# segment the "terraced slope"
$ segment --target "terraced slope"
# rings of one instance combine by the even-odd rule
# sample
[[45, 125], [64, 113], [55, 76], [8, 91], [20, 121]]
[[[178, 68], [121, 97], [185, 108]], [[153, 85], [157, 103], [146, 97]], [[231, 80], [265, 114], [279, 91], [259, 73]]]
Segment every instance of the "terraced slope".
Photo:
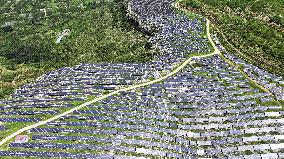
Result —
[[[14, 99], [7, 99], [1, 102], [0, 120], [4, 123], [1, 127], [1, 135], [2, 139], [19, 130], [24, 126], [34, 124], [80, 106], [90, 100], [106, 95], [108, 97], [92, 103], [52, 121], [29, 129], [20, 134], [29, 136], [29, 141], [22, 142], [13, 139], [1, 145], [0, 158], [42, 157], [49, 158], [190, 158], [284, 158], [283, 108], [280, 102], [283, 97], [283, 79], [272, 75], [249, 64], [225, 52], [220, 44], [216, 46], [224, 53], [216, 54], [208, 42], [213, 40], [204, 37], [205, 28], [205, 19], [189, 19], [185, 16], [175, 14], [169, 5], [172, 1], [137, 1], [133, 0], [129, 4], [129, 16], [138, 21], [142, 28], [146, 29], [154, 34], [150, 41], [163, 53], [151, 62], [143, 64], [82, 64], [72, 68], [65, 68], [46, 74], [33, 83], [22, 87], [13, 94]], [[117, 91], [127, 87], [133, 88], [127, 91]], [[145, 86], [135, 87], [144, 82]], [[151, 18], [145, 21], [148, 14]], [[150, 12], [147, 8], [155, 8]], [[162, 7], [155, 7], [158, 3]], [[116, 94], [108, 94], [116, 91]], [[169, 77], [165, 79], [160, 77]]]

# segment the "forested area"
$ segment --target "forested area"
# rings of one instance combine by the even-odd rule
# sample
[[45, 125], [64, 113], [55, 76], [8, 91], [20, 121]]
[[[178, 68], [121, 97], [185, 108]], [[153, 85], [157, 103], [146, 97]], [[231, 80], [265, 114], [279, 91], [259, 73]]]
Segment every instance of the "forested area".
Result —
[[[47, 71], [62, 67], [73, 66], [79, 63], [114, 62], [143, 62], [151, 59], [155, 52], [148, 47], [148, 37], [136, 30], [127, 20], [125, 10], [125, 2], [117, 0], [113, 1], [102, 0], [98, 1], [94, 0], [73, 0], [69, 1], [63, 0], [58, 1], [52, 0], [39, 1], [35, 0], [24, 0], [20, 1], [0, 1], [0, 72], [0, 99], [9, 94], [16, 88], [23, 84], [31, 81]], [[68, 29], [68, 33], [58, 39], [62, 33]]]
[[274, 0], [260, 0], [256, 1], [252, 0], [233, 0], [235, 1], [227, 0], [182, 0], [180, 3], [181, 6], [193, 12], [197, 12], [207, 17], [214, 23], [215, 30], [218, 31], [223, 45], [230, 51], [234, 51], [226, 42], [220, 34], [223, 33], [228, 41], [231, 44], [250, 59], [252, 63], [270, 71], [270, 72], [275, 73], [284, 77], [284, 1]]

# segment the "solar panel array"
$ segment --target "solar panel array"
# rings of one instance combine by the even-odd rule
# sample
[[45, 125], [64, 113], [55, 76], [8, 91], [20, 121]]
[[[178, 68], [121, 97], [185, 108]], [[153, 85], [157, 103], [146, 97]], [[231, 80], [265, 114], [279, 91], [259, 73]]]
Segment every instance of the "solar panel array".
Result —
[[[281, 106], [270, 102], [262, 102], [258, 99], [264, 98], [276, 101], [271, 95], [252, 87], [250, 81], [246, 80], [236, 69], [230, 66], [218, 56], [214, 56], [193, 60], [203, 65], [202, 67], [193, 69], [189, 66], [176, 75], [169, 78], [160, 83], [154, 84], [128, 92], [122, 92], [98, 103], [89, 105], [85, 108], [78, 110], [55, 121], [50, 122], [45, 125], [31, 129], [28, 134], [33, 139], [26, 143], [9, 143], [9, 150], [15, 151], [14, 155], [21, 153], [31, 155], [48, 157], [52, 155], [59, 157], [69, 157], [80, 158], [87, 153], [104, 158], [103, 155], [116, 158], [124, 157], [151, 157], [195, 158], [199, 157], [208, 158], [213, 157], [224, 158], [236, 156], [248, 158], [252, 156], [260, 158], [279, 157], [283, 155], [284, 123], [283, 117], [284, 113]], [[33, 152], [36, 147], [38, 152]]]
[[276, 75], [270, 73], [258, 67], [248, 63], [241, 59], [236, 57], [236, 56], [229, 53], [225, 50], [224, 49], [224, 48], [219, 42], [218, 38], [215, 36], [213, 37], [217, 44], [217, 48], [222, 51], [225, 57], [230, 60], [234, 63], [242, 67], [245, 74], [249, 76], [248, 77], [255, 81], [259, 84], [263, 86], [264, 88], [268, 90], [275, 96], [277, 100], [284, 100], [284, 91], [283, 86], [284, 88], [284, 83], [283, 78]]
[[[9, 149], [0, 151], [0, 156], [7, 156], [18, 158], [26, 157], [65, 158], [203, 158], [284, 158], [284, 112], [281, 105], [276, 101], [283, 97], [283, 79], [268, 73], [256, 67], [246, 63], [240, 59], [227, 53], [225, 57], [235, 63], [244, 65], [246, 73], [252, 78], [273, 92], [273, 94], [268, 93], [257, 87], [237, 69], [231, 66], [218, 55], [201, 58], [192, 58], [193, 62], [176, 74], [160, 82], [130, 91], [117, 94], [98, 102], [91, 104], [84, 108], [41, 126], [30, 129], [26, 134], [31, 138], [27, 143], [11, 142], [7, 145]], [[54, 115], [73, 107], [72, 102], [77, 101], [87, 101], [88, 95], [93, 97], [102, 95], [106, 92], [161, 76], [158, 72], [163, 70], [170, 71], [192, 53], [210, 52], [208, 39], [202, 36], [205, 30], [205, 19], [189, 19], [184, 16], [175, 14], [170, 7], [171, 1], [151, 0], [133, 0], [128, 4], [129, 16], [141, 22], [144, 28], [156, 31], [149, 41], [162, 52], [153, 61], [141, 64], [130, 63], [118, 64], [101, 63], [97, 64], [80, 64], [71, 68], [64, 68], [49, 72], [32, 83], [23, 86], [14, 92], [11, 98], [0, 101], [0, 133], [4, 134], [15, 130], [8, 124], [19, 123], [35, 123], [43, 119], [45, 115]]]

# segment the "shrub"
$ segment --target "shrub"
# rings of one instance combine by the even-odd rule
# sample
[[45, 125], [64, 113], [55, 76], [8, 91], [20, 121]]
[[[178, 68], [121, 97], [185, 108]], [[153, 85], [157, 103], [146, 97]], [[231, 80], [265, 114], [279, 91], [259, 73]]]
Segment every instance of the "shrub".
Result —
[[8, 82], [12, 82], [16, 76], [16, 73], [13, 71], [5, 71], [1, 73], [1, 79], [0, 77], [1, 81]]

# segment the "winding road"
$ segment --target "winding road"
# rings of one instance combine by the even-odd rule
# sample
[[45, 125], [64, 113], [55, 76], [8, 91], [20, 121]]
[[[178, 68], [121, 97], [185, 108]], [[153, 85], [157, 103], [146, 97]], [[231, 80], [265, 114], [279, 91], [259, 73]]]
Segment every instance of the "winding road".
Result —
[[98, 97], [92, 100], [82, 104], [62, 113], [57, 115], [53, 117], [39, 122], [22, 128], [3, 139], [0, 143], [0, 146], [4, 145], [7, 142], [12, 139], [16, 136], [20, 134], [33, 128], [35, 128], [48, 123], [56, 120], [75, 111], [83, 108], [89, 105], [109, 97], [123, 91], [129, 91], [137, 88], [142, 87], [156, 83], [157, 83], [166, 79], [169, 77], [174, 75], [180, 71], [184, 68], [191, 62], [193, 58], [200, 58], [212, 56], [218, 54], [220, 54], [220, 52], [216, 46], [215, 45], [211, 37], [210, 30], [210, 21], [206, 18], [206, 23], [207, 37], [214, 49], [214, 52], [203, 55], [195, 56], [190, 57], [182, 63], [176, 68], [174, 70], [163, 76], [154, 80], [138, 84], [133, 85], [125, 88], [122, 88], [118, 90], [112, 92]]
[[[242, 74], [261, 89], [271, 94], [269, 91], [260, 85], [255, 81], [246, 76], [244, 72], [237, 67], [239, 66], [234, 65], [233, 62], [227, 59], [222, 55], [220, 51], [216, 46], [214, 42], [211, 37], [210, 30], [210, 22], [207, 18], [206, 21], [206, 31], [207, 37], [211, 45], [213, 46], [214, 50], [213, 52], [206, 54], [191, 56], [170, 72], [163, 76], [154, 80], [136, 84], [125, 88], [121, 88], [112, 92], [109, 93], [95, 98], [89, 101], [79, 105], [73, 108], [55, 116], [50, 118], [28, 126], [22, 128], [11, 134], [0, 141], [0, 146], [4, 145], [6, 143], [11, 140], [16, 136], [24, 132], [48, 123], [54, 121], [75, 111], [83, 108], [89, 105], [99, 101], [107, 98], [113, 95], [117, 94], [121, 92], [133, 90], [142, 87], [156, 83], [157, 83], [166, 79], [174, 75], [179, 72], [192, 62], [192, 59], [196, 59], [200, 58], [209, 57], [214, 55], [218, 55], [222, 57], [225, 61], [233, 67], [237, 68]], [[178, 7], [177, 4], [174, 4], [175, 7]]]

